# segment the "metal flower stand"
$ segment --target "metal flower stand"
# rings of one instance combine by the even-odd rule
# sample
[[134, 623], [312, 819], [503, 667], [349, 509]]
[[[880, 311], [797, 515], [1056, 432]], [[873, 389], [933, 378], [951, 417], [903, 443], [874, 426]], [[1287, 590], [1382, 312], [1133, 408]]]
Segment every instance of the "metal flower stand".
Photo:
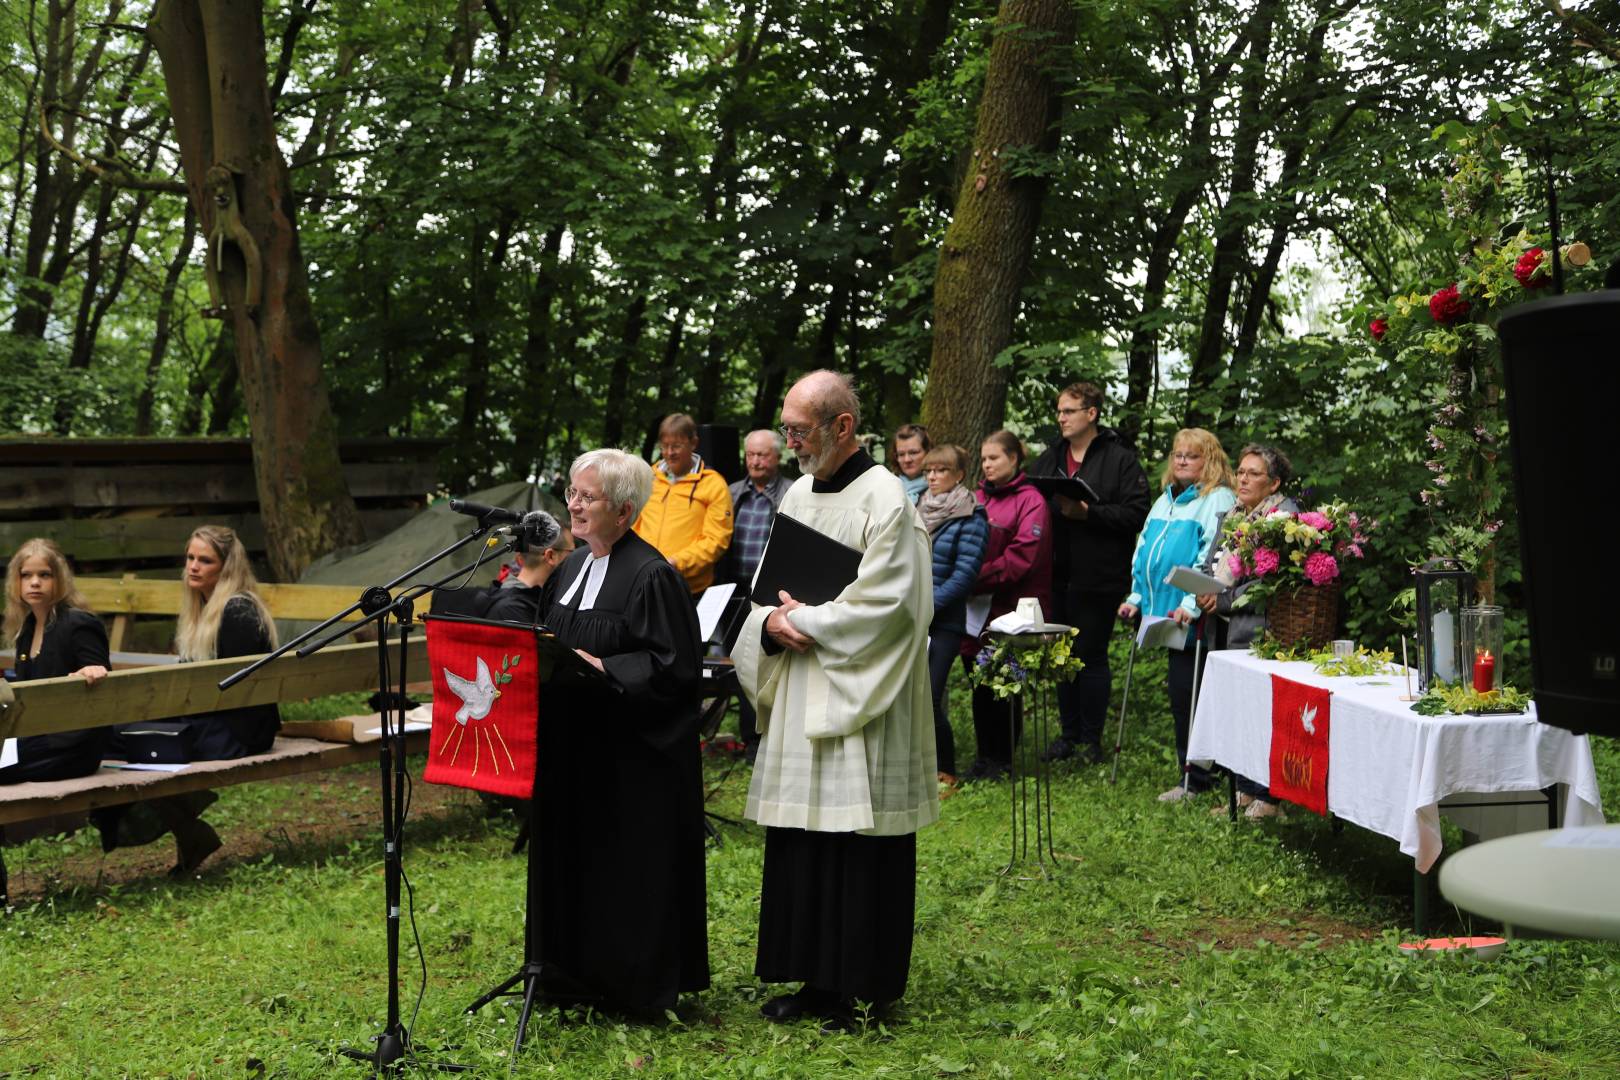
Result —
[[[997, 876], [1006, 876], [1022, 865], [1034, 872], [1019, 875], [1024, 880], [1033, 880], [1036, 871], [1042, 879], [1049, 878], [1056, 865], [1052, 821], [1051, 764], [1044, 759], [1056, 706], [1056, 680], [1044, 657], [1041, 666], [1028, 671], [1023, 693], [1013, 695], [1009, 718], [1012, 751], [1009, 775], [1011, 846], [1008, 863], [997, 872]], [[1067, 627], [1047, 623], [1046, 632], [995, 636], [1015, 640], [1050, 641], [1056, 636], [1052, 631], [1069, 632]], [[1029, 846], [1032, 819], [1035, 843], [1034, 862], [1030, 867]], [[1022, 740], [1015, 736], [1025, 715], [1030, 723], [1024, 725]]]

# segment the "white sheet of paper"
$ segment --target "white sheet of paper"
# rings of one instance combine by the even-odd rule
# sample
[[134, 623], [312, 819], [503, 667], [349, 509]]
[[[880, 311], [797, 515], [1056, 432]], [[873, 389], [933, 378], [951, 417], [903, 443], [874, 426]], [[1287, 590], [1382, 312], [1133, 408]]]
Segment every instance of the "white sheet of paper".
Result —
[[1168, 617], [1157, 617], [1144, 615], [1137, 636], [1137, 648], [1170, 648], [1181, 652], [1185, 649], [1187, 634], [1186, 627], [1180, 625]]
[[1166, 580], [1167, 584], [1194, 595], [1201, 595], [1221, 592], [1226, 588], [1218, 579], [1188, 567], [1177, 566], [1171, 571]]
[[176, 773], [189, 767], [189, 763], [120, 763], [116, 767], [124, 770], [137, 771], [146, 771], [170, 773]]
[[736, 589], [736, 583], [725, 583], [711, 586], [704, 591], [697, 602], [696, 610], [700, 625], [700, 641], [707, 641], [711, 638], [726, 607]]
[[980, 636], [988, 619], [991, 602], [990, 594], [969, 597], [966, 604], [966, 633], [968, 637], [973, 638]]
[[1542, 841], [1542, 846], [1550, 848], [1615, 849], [1620, 849], [1620, 830], [1604, 826], [1594, 827], [1569, 827], [1558, 830], [1551, 836]]
[[[406, 734], [431, 730], [431, 723], [418, 721], [407, 720], [403, 727]], [[380, 725], [377, 727], [367, 729], [366, 734], [377, 735], [382, 735], [382, 729]]]
[[17, 738], [8, 738], [0, 742], [0, 769], [16, 764], [18, 760]]

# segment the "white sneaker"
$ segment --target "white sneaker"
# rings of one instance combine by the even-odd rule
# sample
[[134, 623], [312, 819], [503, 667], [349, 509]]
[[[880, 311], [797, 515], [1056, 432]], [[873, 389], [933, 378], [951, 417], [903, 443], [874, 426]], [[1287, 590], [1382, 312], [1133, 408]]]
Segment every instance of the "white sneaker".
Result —
[[1179, 785], [1164, 792], [1157, 796], [1157, 800], [1162, 803], [1175, 803], [1180, 802], [1192, 796], [1183, 786]]
[[1248, 807], [1243, 816], [1250, 820], [1257, 820], [1270, 817], [1280, 817], [1285, 816], [1281, 804], [1256, 799]]

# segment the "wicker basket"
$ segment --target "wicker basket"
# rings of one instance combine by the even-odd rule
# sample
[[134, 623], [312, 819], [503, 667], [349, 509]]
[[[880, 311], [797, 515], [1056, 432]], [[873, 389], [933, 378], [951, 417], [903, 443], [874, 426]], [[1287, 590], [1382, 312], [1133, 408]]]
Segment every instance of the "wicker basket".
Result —
[[1333, 639], [1337, 627], [1340, 586], [1337, 581], [1321, 586], [1303, 585], [1276, 592], [1267, 602], [1266, 613], [1269, 632], [1274, 640], [1288, 645], [1305, 639], [1313, 648], [1323, 648]]

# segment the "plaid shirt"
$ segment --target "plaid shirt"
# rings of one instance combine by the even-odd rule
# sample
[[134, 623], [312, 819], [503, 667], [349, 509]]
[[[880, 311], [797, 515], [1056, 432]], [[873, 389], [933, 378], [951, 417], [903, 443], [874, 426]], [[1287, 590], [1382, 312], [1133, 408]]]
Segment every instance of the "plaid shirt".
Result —
[[779, 472], [761, 492], [747, 477], [731, 486], [733, 505], [733, 529], [731, 548], [732, 579], [739, 582], [751, 581], [764, 552], [776, 511], [791, 483]]

